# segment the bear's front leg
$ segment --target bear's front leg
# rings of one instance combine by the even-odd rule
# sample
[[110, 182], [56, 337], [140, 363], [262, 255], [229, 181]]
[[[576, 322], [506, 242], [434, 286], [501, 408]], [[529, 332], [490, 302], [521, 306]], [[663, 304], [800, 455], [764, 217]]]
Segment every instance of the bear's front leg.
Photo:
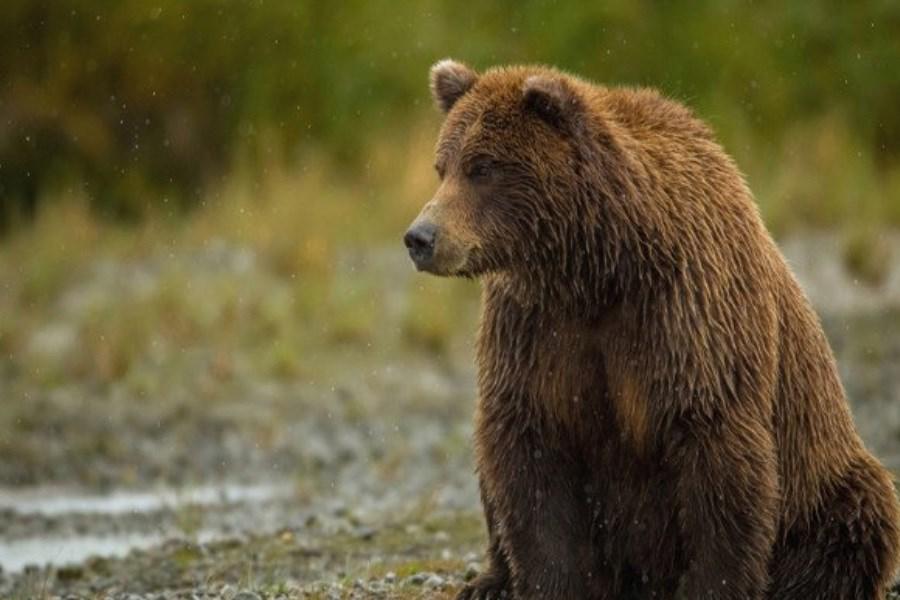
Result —
[[457, 596], [457, 600], [500, 600], [504, 598], [512, 599], [510, 576], [508, 562], [501, 548], [499, 534], [499, 528], [497, 524], [493, 501], [487, 496], [484, 479], [479, 476], [479, 485], [481, 498], [487, 529], [489, 542], [487, 551], [488, 565], [487, 570], [467, 584]]
[[769, 581], [768, 569], [776, 533], [779, 497], [776, 460], [773, 440], [764, 425], [750, 416], [734, 411], [718, 423], [715, 419], [689, 419], [691, 423], [681, 423], [670, 440], [667, 459], [675, 475], [675, 506], [689, 566], [681, 581], [678, 598], [694, 600], [763, 600]]
[[583, 462], [568, 452], [530, 428], [504, 427], [493, 430], [489, 436], [480, 436], [479, 466], [485, 485], [485, 493], [492, 508], [501, 553], [507, 560], [514, 597], [521, 600], [542, 599], [576, 600], [614, 597], [606, 581], [601, 580], [592, 546], [591, 531], [591, 510], [584, 492], [585, 476]]

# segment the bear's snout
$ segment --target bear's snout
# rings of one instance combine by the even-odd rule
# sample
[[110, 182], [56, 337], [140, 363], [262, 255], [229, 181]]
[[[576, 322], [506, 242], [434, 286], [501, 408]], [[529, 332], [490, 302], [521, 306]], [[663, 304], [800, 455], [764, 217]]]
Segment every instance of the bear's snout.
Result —
[[433, 223], [427, 222], [416, 222], [409, 228], [404, 236], [404, 243], [408, 250], [410, 256], [418, 270], [427, 270], [434, 256], [435, 243], [437, 231], [437, 227]]

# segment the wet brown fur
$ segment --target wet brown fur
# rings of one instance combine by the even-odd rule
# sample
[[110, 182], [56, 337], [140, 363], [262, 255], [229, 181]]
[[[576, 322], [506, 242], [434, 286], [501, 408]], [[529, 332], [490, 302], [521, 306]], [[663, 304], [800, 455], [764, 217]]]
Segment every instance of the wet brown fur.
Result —
[[900, 512], [890, 475], [864, 447], [856, 433], [831, 352], [817, 318], [763, 224], [741, 174], [704, 125], [684, 107], [648, 90], [604, 88], [542, 66], [501, 68], [479, 74], [447, 60], [432, 70], [432, 92], [447, 115], [436, 153], [443, 184], [420, 217], [439, 225], [434, 273], [482, 278], [483, 308], [477, 346], [479, 397], [476, 413], [475, 451], [489, 535], [490, 569], [459, 594], [465, 600], [503, 592], [515, 598], [874, 599], [882, 596], [899, 563]]

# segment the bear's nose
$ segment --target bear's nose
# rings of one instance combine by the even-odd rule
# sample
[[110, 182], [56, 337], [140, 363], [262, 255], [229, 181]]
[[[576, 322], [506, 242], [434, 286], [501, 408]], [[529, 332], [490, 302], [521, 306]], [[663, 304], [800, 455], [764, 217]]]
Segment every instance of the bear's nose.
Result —
[[417, 267], [422, 267], [433, 257], [436, 234], [436, 226], [428, 222], [413, 224], [404, 236], [404, 242], [409, 252], [411, 259], [415, 262]]

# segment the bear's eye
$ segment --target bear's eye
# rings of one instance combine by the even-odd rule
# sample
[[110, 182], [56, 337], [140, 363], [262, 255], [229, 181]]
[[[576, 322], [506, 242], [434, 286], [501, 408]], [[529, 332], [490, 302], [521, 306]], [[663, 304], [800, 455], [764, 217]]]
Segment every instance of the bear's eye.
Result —
[[483, 181], [487, 179], [491, 176], [493, 169], [493, 165], [490, 161], [482, 160], [473, 163], [467, 170], [467, 176], [474, 181]]

